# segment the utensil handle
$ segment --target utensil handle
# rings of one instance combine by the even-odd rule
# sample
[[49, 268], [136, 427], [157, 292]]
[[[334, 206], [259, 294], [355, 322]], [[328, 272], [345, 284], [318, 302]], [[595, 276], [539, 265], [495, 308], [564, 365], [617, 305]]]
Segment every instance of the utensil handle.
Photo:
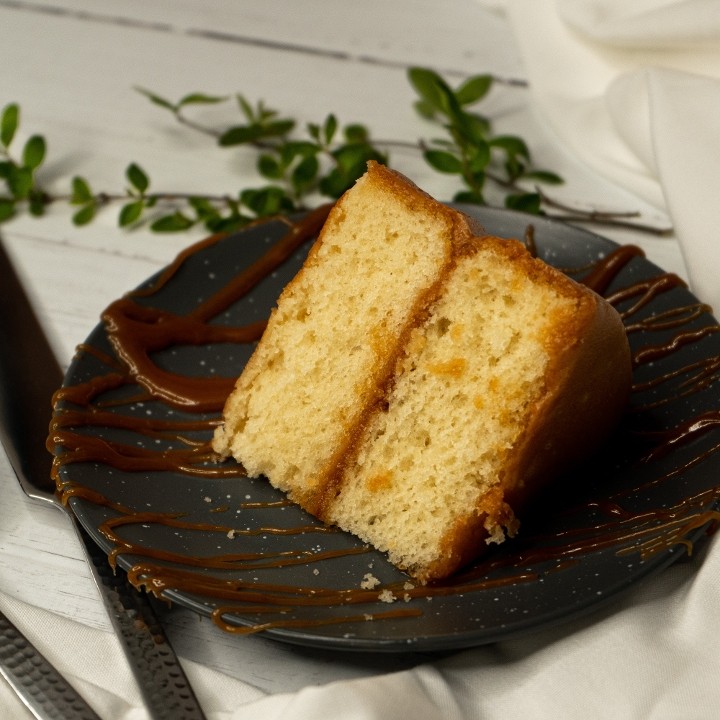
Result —
[[0, 613], [0, 673], [8, 682], [32, 714], [39, 720], [56, 720], [60, 718], [67, 720], [100, 720], [98, 716], [67, 681], [6, 616]]
[[205, 720], [205, 716], [191, 686], [156, 614], [150, 596], [143, 592], [138, 592], [130, 583], [124, 570], [118, 567], [115, 571], [111, 568], [107, 556], [82, 527], [74, 515], [70, 513], [77, 533], [86, 551], [94, 578], [116, 631], [123, 640], [122, 646], [134, 673], [151, 717], [158, 720]]

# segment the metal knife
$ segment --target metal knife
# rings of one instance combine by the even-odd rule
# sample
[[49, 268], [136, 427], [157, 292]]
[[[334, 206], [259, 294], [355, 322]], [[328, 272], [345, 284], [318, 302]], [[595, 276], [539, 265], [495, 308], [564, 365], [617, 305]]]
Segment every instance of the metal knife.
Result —
[[[151, 597], [131, 586], [123, 569], [112, 570], [107, 557], [82, 527], [73, 513], [58, 501], [50, 474], [51, 461], [45, 445], [50, 419], [52, 393], [61, 386], [63, 375], [48, 341], [0, 239], [0, 438], [23, 490], [32, 499], [52, 504], [67, 512], [84, 546], [94, 578], [125, 652], [152, 718], [203, 720], [205, 716], [156, 614]], [[61, 717], [77, 717], [70, 713]]]

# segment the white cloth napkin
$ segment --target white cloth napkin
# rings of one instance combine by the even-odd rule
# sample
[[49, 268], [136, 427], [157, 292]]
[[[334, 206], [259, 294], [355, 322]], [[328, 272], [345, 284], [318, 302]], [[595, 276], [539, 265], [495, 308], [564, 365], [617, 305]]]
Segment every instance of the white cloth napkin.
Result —
[[488, 3], [505, 11], [514, 29], [536, 107], [564, 146], [597, 172], [664, 211], [670, 216], [687, 267], [692, 290], [720, 313], [720, 242], [717, 237], [720, 230], [720, 175], [716, 160], [720, 146], [720, 4], [713, 0], [508, 0]]

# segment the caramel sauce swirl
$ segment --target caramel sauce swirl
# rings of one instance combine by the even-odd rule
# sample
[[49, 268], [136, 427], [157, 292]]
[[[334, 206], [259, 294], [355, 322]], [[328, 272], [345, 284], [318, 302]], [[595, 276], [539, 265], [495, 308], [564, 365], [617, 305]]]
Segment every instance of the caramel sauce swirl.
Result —
[[[75, 363], [93, 367], [57, 390], [48, 440], [58, 495], [65, 504], [73, 499], [104, 512], [96, 531], [111, 544], [110, 562], [126, 559], [132, 584], [158, 596], [182, 592], [209, 602], [211, 619], [224, 631], [240, 634], [291, 628], [304, 629], [338, 625], [351, 629], [370, 620], [396, 622], [424, 616], [429, 601], [532, 584], [561, 573], [598, 551], [645, 561], [678, 546], [691, 552], [694, 538], [720, 521], [720, 482], [702, 471], [704, 464], [720, 450], [720, 409], [713, 389], [720, 376], [718, 344], [705, 348], [720, 329], [708, 306], [691, 299], [665, 301], [669, 294], [685, 290], [682, 279], [668, 272], [635, 279], [629, 268], [643, 253], [634, 246], [621, 246], [585, 269], [579, 280], [607, 298], [619, 311], [631, 342], [636, 376], [626, 419], [613, 441], [612, 461], [628, 469], [617, 488], [608, 479], [614, 472], [607, 463], [575, 470], [593, 478], [570, 478], [572, 486], [590, 488], [569, 498], [561, 508], [548, 509], [548, 522], [527, 528], [521, 536], [444, 582], [419, 587], [404, 579], [391, 579], [374, 588], [332, 574], [333, 563], [354, 556], [372, 561], [374, 551], [302, 514], [285, 498], [273, 495], [219, 496], [203, 513], [194, 504], [179, 510], [170, 492], [163, 508], [132, 507], [108, 480], [100, 488], [79, 469], [98, 467], [128, 483], [147, 483], [158, 475], [195, 477], [198, 483], [252, 483], [235, 462], [219, 462], [208, 442], [236, 377], [220, 377], [207, 372], [191, 375], [164, 366], [157, 358], [175, 348], [214, 345], [252, 346], [263, 333], [266, 317], [240, 325], [223, 323], [218, 319], [236, 303], [248, 297], [317, 234], [330, 209], [325, 205], [296, 222], [285, 221], [285, 232], [252, 261], [184, 314], [164, 309], [155, 299], [178, 280], [186, 264], [226, 239], [216, 235], [186, 249], [168, 267], [146, 285], [111, 304], [102, 315], [105, 344], [88, 342], [79, 347]], [[662, 427], [657, 410], [684, 403], [693, 408], [686, 416], [676, 409], [677, 425]], [[279, 572], [306, 570], [304, 583], [278, 583]], [[527, 230], [525, 244], [535, 248], [535, 230]], [[390, 605], [378, 604], [380, 591], [396, 602]], [[146, 527], [156, 531], [152, 541], [142, 540]], [[655, 493], [658, 500], [638, 502], [638, 497]], [[687, 477], [695, 479], [691, 490], [682, 485]]]

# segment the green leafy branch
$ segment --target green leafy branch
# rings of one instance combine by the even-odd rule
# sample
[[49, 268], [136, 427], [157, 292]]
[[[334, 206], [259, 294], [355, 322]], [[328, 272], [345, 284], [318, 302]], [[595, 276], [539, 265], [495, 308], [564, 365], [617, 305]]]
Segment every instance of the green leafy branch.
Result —
[[[104, 206], [119, 204], [118, 226], [130, 227], [146, 221], [153, 232], [182, 232], [200, 223], [211, 232], [232, 231], [258, 218], [301, 210], [322, 198], [334, 200], [341, 196], [365, 170], [368, 159], [388, 163], [387, 150], [398, 145], [418, 151], [435, 171], [456, 176], [459, 186], [454, 201], [486, 205], [487, 184], [491, 183], [502, 191], [505, 207], [567, 219], [626, 226], [657, 233], [666, 231], [632, 222], [636, 213], [604, 213], [567, 208], [540, 189], [540, 184], [556, 185], [564, 181], [554, 172], [535, 167], [526, 141], [515, 135], [495, 135], [490, 119], [473, 109], [488, 95], [495, 81], [489, 74], [471, 77], [453, 89], [440, 75], [429, 69], [411, 68], [408, 77], [417, 95], [416, 112], [444, 133], [442, 137], [416, 141], [373, 141], [366, 126], [357, 123], [341, 125], [335, 115], [329, 113], [321, 123], [307, 123], [303, 128], [261, 101], [253, 105], [243, 95], [225, 96], [191, 93], [174, 102], [141, 87], [137, 90], [187, 128], [205, 134], [222, 148], [247, 148], [256, 153], [256, 169], [264, 184], [221, 195], [159, 192], [152, 189], [149, 175], [138, 163], [130, 163], [125, 170], [125, 190], [119, 193], [96, 192], [86, 178], [74, 176], [69, 193], [52, 195], [44, 191], [36, 178], [47, 153], [43, 136], [33, 134], [15, 155], [20, 115], [18, 104], [7, 105], [0, 116], [0, 178], [8, 191], [0, 196], [0, 222], [8, 220], [24, 209], [39, 217], [51, 203], [64, 202], [76, 207], [72, 223], [81, 226], [90, 223]], [[237, 105], [241, 121], [221, 129], [196, 122], [189, 113], [193, 108], [231, 102]]]
[[494, 135], [490, 119], [469, 109], [487, 96], [493, 84], [491, 75], [479, 75], [469, 78], [454, 90], [436, 72], [421, 68], [412, 68], [409, 72], [409, 80], [420, 97], [414, 106], [420, 115], [439, 125], [446, 131], [447, 137], [420, 143], [426, 160], [436, 171], [457, 175], [465, 187], [454, 196], [455, 201], [485, 205], [485, 186], [489, 180], [507, 191], [505, 198], [506, 207], [536, 214], [542, 212], [542, 197], [539, 192], [522, 190], [522, 182], [561, 184], [563, 179], [554, 172], [533, 168], [529, 147], [522, 138], [512, 135]]
[[46, 154], [46, 142], [41, 135], [33, 135], [24, 144], [19, 159], [14, 158], [9, 151], [15, 137], [19, 124], [20, 109], [16, 103], [6, 106], [0, 118], [0, 179], [4, 180], [9, 196], [0, 196], [0, 223], [14, 216], [18, 202], [27, 203], [30, 213], [37, 216], [42, 215], [48, 198], [38, 186], [36, 178], [36, 172], [43, 162]]
[[269, 184], [240, 193], [240, 202], [260, 217], [280, 212], [304, 209], [306, 198], [315, 193], [330, 199], [338, 199], [365, 170], [369, 159], [387, 163], [387, 156], [372, 143], [367, 128], [359, 124], [350, 124], [341, 128], [335, 115], [329, 114], [321, 124], [309, 123], [304, 127], [304, 135], [298, 138], [293, 132], [296, 128], [296, 121], [280, 116], [277, 111], [269, 108], [261, 101], [254, 106], [242, 95], [234, 96], [243, 121], [221, 131], [200, 124], [188, 118], [185, 112], [189, 105], [214, 104], [230, 100], [225, 96], [212, 96], [193, 92], [174, 103], [145, 89], [137, 89], [157, 105], [171, 112], [177, 121], [184, 125], [214, 137], [220, 147], [251, 146], [259, 152], [256, 163], [258, 172]]
[[418, 143], [428, 164], [439, 172], [457, 175], [463, 186], [453, 197], [458, 202], [486, 205], [485, 190], [489, 182], [503, 191], [505, 207], [537, 215], [544, 215], [565, 221], [623, 227], [658, 235], [668, 234], [672, 229], [638, 223], [639, 212], [602, 211], [573, 208], [551, 197], [540, 185], [560, 186], [564, 181], [556, 172], [534, 167], [529, 146], [521, 137], [514, 135], [495, 135], [489, 118], [470, 109], [486, 97], [497, 79], [487, 74], [470, 77], [454, 89], [435, 71], [422, 68], [410, 68], [409, 79], [419, 98], [414, 105], [418, 114], [445, 130], [446, 137]]
[[277, 112], [266, 108], [262, 102], [253, 108], [241, 95], [236, 98], [245, 121], [220, 132], [190, 121], [184, 114], [189, 105], [221, 103], [224, 99], [195, 92], [174, 103], [145, 90], [140, 90], [154, 103], [170, 111], [183, 124], [215, 137], [222, 148], [249, 145], [260, 151], [257, 160], [258, 173], [269, 183], [253, 188], [244, 188], [236, 194], [208, 195], [151, 191], [151, 181], [147, 172], [134, 161], [125, 170], [126, 190], [119, 193], [96, 192], [85, 177], [73, 177], [70, 193], [50, 195], [37, 184], [36, 171], [45, 157], [45, 142], [41, 136], [33, 136], [26, 144], [21, 160], [14, 159], [11, 149], [19, 124], [19, 107], [15, 104], [6, 106], [0, 119], [2, 125], [0, 179], [4, 180], [8, 193], [0, 196], [0, 222], [13, 218], [26, 203], [34, 215], [42, 215], [51, 203], [66, 202], [77, 207], [72, 222], [79, 226], [89, 224], [103, 207], [119, 203], [118, 225], [129, 228], [147, 218], [149, 211], [156, 210], [149, 228], [156, 232], [174, 232], [186, 230], [199, 223], [212, 232], [229, 231], [243, 226], [257, 218], [305, 209], [305, 200], [313, 193], [335, 200], [364, 172], [368, 159], [387, 162], [387, 156], [370, 143], [368, 130], [359, 124], [348, 125], [341, 129], [334, 115], [328, 115], [322, 124], [307, 124], [306, 137], [298, 139], [291, 134], [296, 124], [292, 120], [279, 118]]

